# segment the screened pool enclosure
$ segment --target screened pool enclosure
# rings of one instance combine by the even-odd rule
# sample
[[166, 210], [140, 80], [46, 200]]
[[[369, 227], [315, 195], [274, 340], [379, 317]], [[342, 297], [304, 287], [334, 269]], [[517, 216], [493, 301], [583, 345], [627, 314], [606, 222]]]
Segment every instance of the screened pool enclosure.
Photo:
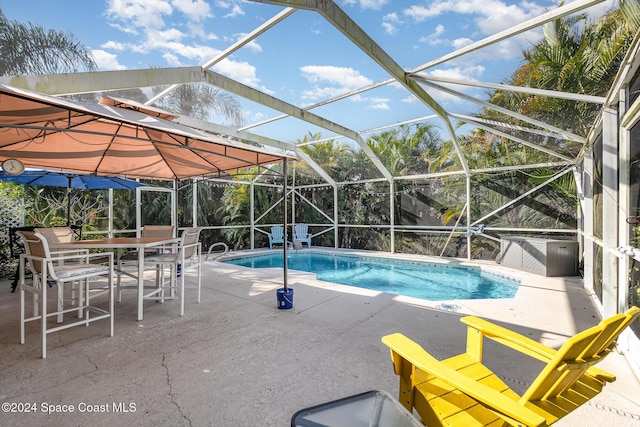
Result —
[[[357, 13], [348, 14], [332, 1], [258, 1], [270, 17], [257, 27], [242, 29], [243, 36], [205, 63], [187, 67], [0, 77], [1, 84], [57, 96], [99, 94], [117, 97], [134, 88], [147, 98], [137, 100], [146, 105], [161, 105], [161, 99], [186, 84], [210, 85], [239, 97], [246, 109], [263, 111], [261, 120], [235, 127], [176, 114], [175, 122], [231, 140], [243, 142], [296, 158], [288, 163], [286, 195], [283, 191], [282, 164], [238, 170], [231, 173], [212, 172], [189, 180], [161, 181], [147, 176], [152, 187], [125, 193], [105, 192], [89, 233], [114, 234], [133, 233], [146, 223], [173, 223], [181, 227], [202, 226], [205, 246], [221, 240], [234, 249], [265, 248], [270, 227], [284, 222], [309, 224], [313, 246], [348, 248], [501, 261], [501, 242], [513, 235], [579, 242], [578, 271], [606, 317], [640, 303], [640, 130], [638, 2], [625, 2], [632, 13], [616, 73], [599, 77], [612, 81], [608, 92], [595, 95], [574, 92], [560, 85], [552, 89], [526, 85], [527, 80], [499, 78], [502, 83], [459, 78], [455, 72], [462, 60], [495, 57], [501, 44], [513, 39], [551, 34], [561, 21], [592, 11], [602, 2], [578, 0], [547, 11], [513, 27], [469, 43], [441, 57], [415, 57], [405, 52], [387, 51], [360, 26]], [[257, 40], [273, 55], [273, 64], [282, 68], [282, 79], [294, 78], [301, 64], [277, 58], [295, 58], [297, 49], [316, 49], [321, 57], [336, 48], [353, 52], [352, 69], [368, 69], [377, 80], [364, 81], [361, 86], [327, 96], [306, 106], [293, 94], [264, 89], [281, 83], [247, 84], [240, 77], [226, 74], [220, 65], [229, 58], [248, 61], [248, 46]], [[363, 106], [362, 99], [390, 100], [401, 99], [392, 114], [393, 120], [361, 128], [362, 118], [375, 115]], [[289, 45], [275, 42], [289, 39], [288, 34], [321, 19], [343, 44], [327, 46], [302, 32], [296, 32], [297, 42]], [[639, 325], [621, 340], [620, 347], [640, 360]], [[28, 167], [43, 167], [8, 146], [0, 146], [0, 161], [17, 157]], [[298, 140], [279, 137], [279, 128], [301, 129]], [[287, 213], [283, 209], [283, 197], [287, 197]]]

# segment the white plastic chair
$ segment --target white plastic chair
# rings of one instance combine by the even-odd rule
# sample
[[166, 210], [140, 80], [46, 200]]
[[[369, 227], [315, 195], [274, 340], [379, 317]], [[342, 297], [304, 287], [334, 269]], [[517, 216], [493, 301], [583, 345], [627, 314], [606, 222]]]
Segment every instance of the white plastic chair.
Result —
[[[113, 254], [108, 254], [110, 261], [108, 266], [90, 263], [91, 258], [104, 257], [106, 254], [97, 254], [79, 253], [75, 251], [59, 251], [52, 254], [46, 239], [41, 233], [24, 231], [18, 233], [24, 243], [26, 253], [20, 255], [19, 273], [20, 299], [21, 303], [20, 320], [20, 336], [21, 344], [25, 344], [25, 325], [28, 321], [41, 321], [42, 358], [46, 358], [46, 340], [48, 334], [61, 330], [82, 325], [88, 326], [92, 322], [103, 319], [109, 319], [110, 325], [110, 336], [113, 336], [114, 327], [113, 314], [114, 291], [113, 286]], [[83, 283], [79, 290], [78, 304], [72, 308], [66, 309], [58, 303], [58, 309], [48, 313], [47, 294], [47, 279], [55, 281], [58, 288], [58, 298], [64, 295], [64, 284], [71, 282], [79, 281]], [[106, 278], [108, 282], [108, 298], [107, 309], [101, 308], [91, 304], [89, 279]], [[61, 315], [73, 311], [81, 311], [83, 315], [81, 319], [51, 327], [47, 323], [49, 317]], [[32, 317], [26, 317], [25, 299], [27, 291], [34, 296], [34, 308]], [[33, 285], [27, 285], [25, 281], [25, 265], [27, 261], [33, 274]]]
[[[202, 229], [197, 227], [186, 228], [182, 233], [180, 243], [175, 252], [169, 253], [162, 253], [145, 257], [144, 265], [154, 266], [158, 268], [157, 273], [159, 275], [158, 288], [144, 297], [147, 299], [155, 299], [163, 302], [166, 299], [180, 299], [180, 315], [184, 317], [184, 304], [185, 272], [192, 269], [197, 269], [197, 302], [199, 303], [201, 299], [201, 267], [202, 263], [200, 235]], [[169, 281], [170, 297], [165, 295], [164, 267], [169, 266]], [[178, 289], [177, 283], [178, 275], [180, 279], [180, 285], [177, 297], [174, 292]]]

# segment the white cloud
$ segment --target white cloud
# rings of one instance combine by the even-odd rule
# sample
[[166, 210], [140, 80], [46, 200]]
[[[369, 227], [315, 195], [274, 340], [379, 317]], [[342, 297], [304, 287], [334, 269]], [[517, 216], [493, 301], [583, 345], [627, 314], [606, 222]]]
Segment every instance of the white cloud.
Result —
[[118, 62], [117, 55], [107, 52], [101, 49], [97, 49], [92, 51], [93, 57], [99, 70], [107, 70], [105, 71], [114, 70], [124, 70], [127, 68]]
[[389, 110], [391, 109], [388, 103], [390, 99], [386, 98], [372, 98], [370, 99], [369, 100], [369, 105], [365, 108], [369, 109], [380, 110]]
[[354, 5], [358, 4], [361, 8], [366, 9], [372, 9], [376, 10], [381, 8], [384, 5], [388, 3], [388, 0], [345, 0], [343, 5]]
[[233, 17], [245, 15], [245, 13], [243, 9], [238, 5], [233, 5], [230, 12], [225, 15], [224, 14], [224, 18], [233, 18]]
[[412, 95], [411, 95], [402, 99], [401, 102], [411, 105], [423, 105], [423, 102], [421, 101], [416, 97]]
[[309, 30], [310, 30], [312, 34], [317, 35], [318, 35], [322, 34], [321, 25], [321, 23], [317, 21], [310, 26]]
[[360, 6], [364, 9], [372, 9], [377, 10], [379, 9], [389, 1], [387, 0], [359, 0]]
[[107, 24], [109, 25], [109, 26], [118, 30], [126, 34], [136, 35], [140, 32], [134, 27], [123, 25], [116, 23], [112, 22]]
[[391, 23], [387, 22], [383, 22], [382, 25], [384, 32], [390, 35], [393, 35], [397, 33], [397, 28]]
[[397, 29], [396, 24], [401, 24], [402, 22], [396, 13], [388, 13], [383, 17], [383, 21], [382, 26], [385, 32], [386, 33], [392, 35], [397, 33]]
[[402, 23], [402, 22], [397, 14], [397, 13], [394, 12], [386, 14], [383, 18], [383, 21], [388, 22], [398, 23]]
[[266, 119], [267, 117], [264, 113], [260, 112], [256, 112], [248, 110], [243, 110], [242, 113], [245, 123], [255, 123], [260, 122]]
[[107, 49], [119, 51], [125, 50], [126, 46], [123, 43], [114, 41], [109, 41], [107, 42], [102, 44], [100, 47], [104, 49]]
[[172, 5], [178, 10], [188, 16], [190, 20], [198, 22], [211, 16], [211, 10], [209, 4], [202, 0], [171, 0]]
[[175, 67], [179, 67], [183, 65], [182, 64], [179, 59], [175, 54], [171, 53], [168, 52], [161, 56], [165, 59], [165, 60], [169, 66]]
[[186, 25], [189, 30], [189, 33], [195, 36], [206, 38], [205, 28], [202, 22], [188, 22]]
[[468, 38], [458, 38], [453, 41], [452, 44], [455, 49], [459, 49], [473, 43], [474, 41]]
[[120, 21], [130, 26], [152, 28], [162, 28], [164, 25], [164, 16], [172, 14], [172, 6], [165, 0], [108, 0], [107, 5], [106, 14], [109, 19]]
[[226, 76], [229, 76], [238, 81], [244, 84], [255, 88], [261, 90], [266, 93], [271, 94], [274, 92], [261, 85], [260, 80], [256, 75], [256, 67], [246, 62], [239, 62], [230, 60], [226, 58], [216, 64], [213, 68], [215, 71]]
[[432, 46], [438, 45], [443, 43], [443, 40], [439, 38], [444, 32], [444, 27], [442, 24], [438, 24], [435, 29], [430, 35], [424, 36], [420, 38], [420, 42], [430, 44], [428, 45]]
[[[304, 101], [313, 102], [329, 99], [372, 84], [372, 80], [362, 75], [356, 70], [346, 67], [309, 65], [299, 68], [303, 75], [312, 85], [312, 87], [303, 91], [301, 97]], [[354, 96], [349, 97], [349, 102], [364, 103], [368, 105], [364, 108], [371, 109], [387, 110], [391, 108], [388, 106], [389, 99], [383, 98], [366, 98], [359, 94]]]
[[175, 42], [179, 42], [184, 38], [185, 34], [178, 30], [173, 28], [161, 31], [154, 30], [147, 32], [147, 39], [152, 45], [157, 47], [161, 47], [165, 44]]
[[[474, 66], [443, 68], [435, 69], [423, 74], [430, 76], [460, 80], [477, 81], [484, 75], [485, 67], [480, 65], [472, 65]], [[424, 86], [427, 91], [437, 102], [442, 103], [446, 102], [448, 103], [459, 104], [466, 101], [456, 96], [433, 88], [428, 86]], [[436, 84], [449, 88], [455, 91], [465, 93], [473, 96], [477, 92], [483, 90], [478, 88], [438, 82]], [[418, 100], [413, 97], [408, 97], [402, 101], [413, 105]]]
[[254, 40], [251, 41], [245, 45], [245, 47], [257, 53], [262, 52], [262, 47]]
[[[436, 77], [442, 77], [454, 79], [461, 79], [473, 81], [477, 81], [478, 78], [481, 77], [485, 70], [484, 66], [478, 65], [474, 66], [464, 67], [456, 67], [444, 69], [436, 69], [429, 72], [426, 74]], [[461, 87], [457, 85], [458, 89]]]
[[422, 22], [428, 19], [448, 13], [456, 13], [466, 15], [477, 15], [476, 23], [481, 32], [486, 35], [493, 34], [545, 12], [545, 8], [538, 4], [530, 2], [522, 2], [518, 4], [508, 4], [499, 0], [436, 0], [427, 7], [420, 5], [414, 5], [403, 10], [404, 15], [411, 18], [416, 22]]
[[308, 65], [300, 68], [300, 70], [308, 81], [314, 84], [325, 82], [332, 85], [349, 90], [351, 90], [372, 84], [372, 80], [366, 77], [361, 75], [358, 71], [348, 67], [324, 66]]
[[141, 30], [162, 30], [165, 26], [165, 20], [170, 17], [180, 19], [186, 17], [184, 25], [193, 35], [204, 36], [205, 32], [202, 22], [213, 16], [209, 4], [204, 0], [108, 0], [105, 15], [113, 27], [131, 34], [138, 34]]
[[[244, 45], [246, 48], [252, 51], [257, 53], [262, 52], [262, 46], [254, 39]], [[234, 43], [239, 40], [245, 36], [246, 36], [246, 33], [240, 33], [235, 35], [234, 34], [235, 38], [226, 38], [232, 43]]]

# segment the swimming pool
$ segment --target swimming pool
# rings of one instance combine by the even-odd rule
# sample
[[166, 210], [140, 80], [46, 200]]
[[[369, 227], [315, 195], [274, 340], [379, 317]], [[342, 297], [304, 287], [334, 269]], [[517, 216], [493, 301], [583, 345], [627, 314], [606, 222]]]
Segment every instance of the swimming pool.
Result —
[[[303, 251], [288, 253], [287, 263], [289, 269], [298, 270], [315, 273], [319, 280], [434, 301], [469, 299], [482, 299], [513, 298], [520, 283], [513, 279], [489, 273], [478, 268], [411, 261], [395, 260], [361, 256], [339, 255]], [[221, 261], [230, 264], [254, 268], [283, 268], [283, 253], [268, 254], [233, 258]]]

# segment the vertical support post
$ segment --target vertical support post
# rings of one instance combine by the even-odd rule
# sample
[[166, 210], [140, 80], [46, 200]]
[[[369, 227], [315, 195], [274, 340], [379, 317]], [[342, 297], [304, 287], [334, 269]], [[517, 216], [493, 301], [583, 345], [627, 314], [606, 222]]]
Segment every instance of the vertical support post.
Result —
[[390, 180], [389, 184], [390, 188], [390, 200], [389, 204], [390, 212], [390, 251], [392, 254], [395, 253], [395, 188], [394, 181]]
[[255, 250], [255, 190], [254, 179], [252, 179], [250, 183], [250, 248]]
[[178, 221], [177, 215], [178, 209], [178, 197], [179, 180], [175, 179], [173, 182], [173, 190], [171, 193], [171, 204], [172, 208], [171, 215], [171, 225], [175, 225], [177, 231], [179, 226]]
[[295, 191], [296, 167], [296, 163], [294, 162], [292, 178], [291, 195], [292, 199], [291, 204], [291, 215], [290, 224], [293, 226], [291, 227], [295, 226], [296, 222], [296, 212]]
[[192, 221], [193, 227], [197, 227], [198, 225], [197, 216], [198, 194], [198, 183], [196, 179], [192, 180]]
[[334, 207], [334, 248], [338, 250], [339, 244], [339, 233], [338, 226], [339, 222], [338, 213], [338, 190], [337, 185], [333, 185]]
[[113, 189], [109, 187], [108, 192], [109, 201], [108, 212], [108, 235], [109, 237], [113, 237], [113, 217], [114, 211], [113, 207], [114, 201]]
[[[630, 205], [631, 163], [631, 144], [629, 130], [625, 128], [618, 128], [619, 150], [619, 184], [618, 203], [620, 215], [618, 219], [619, 225], [619, 234], [618, 238], [619, 246], [630, 246], [631, 225], [626, 222], [626, 213], [630, 212]], [[618, 261], [618, 313], [624, 312], [628, 309], [629, 277], [629, 269], [630, 267], [629, 256], [625, 255]], [[619, 114], [622, 118], [626, 111], [626, 92], [624, 89], [620, 91]]]
[[467, 217], [466, 221], [467, 227], [467, 259], [471, 261], [472, 255], [472, 247], [471, 249], [472, 241], [472, 235], [470, 227], [471, 225], [471, 178], [470, 174], [466, 174], [466, 207], [467, 207], [466, 211]]
[[135, 224], [136, 230], [136, 237], [140, 237], [140, 232], [142, 225], [141, 205], [142, 199], [142, 194], [141, 187], [137, 187], [135, 191], [136, 191], [136, 220]]
[[594, 244], [590, 237], [594, 235], [594, 219], [595, 217], [593, 196], [594, 197], [593, 187], [594, 165], [592, 149], [588, 151], [583, 161], [583, 176], [582, 180], [583, 184], [584, 204], [583, 233], [584, 236], [583, 240], [584, 244], [583, 255], [583, 280], [585, 289], [594, 292], [594, 256], [595, 258]]
[[614, 108], [608, 107], [603, 110], [603, 164], [602, 168], [603, 206], [602, 218], [603, 228], [603, 294], [602, 301], [604, 317], [609, 317], [617, 313], [618, 305], [618, 259], [611, 250], [619, 246], [618, 241], [619, 202], [618, 191], [618, 119], [617, 112]]
[[283, 283], [284, 291], [288, 293], [288, 266], [287, 262], [288, 226], [287, 215], [288, 217], [287, 188], [287, 178], [288, 180], [287, 171], [288, 167], [286, 158], [284, 158], [283, 163], [283, 229], [284, 227], [283, 236], [284, 240], [283, 249]]

